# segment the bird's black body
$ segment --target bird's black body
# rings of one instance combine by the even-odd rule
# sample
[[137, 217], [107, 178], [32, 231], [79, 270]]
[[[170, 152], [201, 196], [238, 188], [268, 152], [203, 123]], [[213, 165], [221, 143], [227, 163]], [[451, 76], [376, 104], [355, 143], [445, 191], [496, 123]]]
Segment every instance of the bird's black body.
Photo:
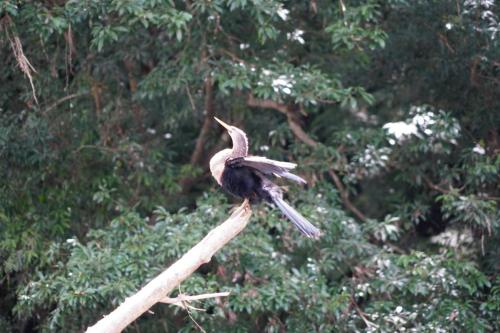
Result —
[[293, 163], [272, 160], [259, 156], [252, 156], [248, 154], [248, 141], [245, 133], [241, 130], [233, 126], [227, 124], [216, 118], [215, 118], [220, 124], [226, 128], [233, 142], [233, 148], [220, 151], [213, 156], [210, 161], [210, 170], [213, 176], [216, 180], [225, 190], [233, 195], [246, 199], [253, 203], [263, 201], [274, 204], [305, 236], [316, 238], [320, 236], [321, 232], [283, 199], [283, 193], [279, 186], [272, 182], [271, 178], [285, 178], [305, 185], [306, 181], [300, 177], [290, 172], [297, 165]]
[[275, 184], [262, 174], [259, 170], [242, 164], [246, 161], [243, 159], [237, 158], [235, 159], [230, 159], [225, 162], [225, 167], [221, 177], [221, 186], [227, 191], [235, 196], [247, 199], [252, 203], [263, 201], [276, 205], [294, 224], [303, 234], [309, 237], [318, 237], [321, 232], [292, 207], [282, 199], [282, 190]]
[[251, 204], [262, 200], [271, 203], [272, 199], [267, 191], [263, 189], [263, 183], [262, 179], [255, 171], [248, 167], [235, 165], [226, 165], [221, 179], [222, 187], [228, 192], [235, 196], [250, 200]]

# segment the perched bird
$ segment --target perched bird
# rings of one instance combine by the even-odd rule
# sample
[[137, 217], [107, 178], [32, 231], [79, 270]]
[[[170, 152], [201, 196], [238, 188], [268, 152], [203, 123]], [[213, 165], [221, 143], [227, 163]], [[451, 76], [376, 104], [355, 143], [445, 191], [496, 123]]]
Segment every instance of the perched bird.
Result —
[[255, 202], [264, 201], [276, 205], [305, 236], [315, 238], [320, 237], [320, 230], [313, 225], [290, 205], [283, 200], [283, 193], [281, 189], [269, 179], [269, 177], [286, 178], [305, 185], [306, 181], [300, 177], [289, 172], [297, 166], [293, 163], [272, 160], [265, 157], [248, 155], [248, 140], [246, 134], [240, 129], [234, 126], [229, 125], [217, 118], [215, 118], [228, 132], [232, 140], [233, 145], [232, 149], [225, 149], [215, 154], [210, 161], [210, 168], [212, 175], [220, 186], [233, 195]]

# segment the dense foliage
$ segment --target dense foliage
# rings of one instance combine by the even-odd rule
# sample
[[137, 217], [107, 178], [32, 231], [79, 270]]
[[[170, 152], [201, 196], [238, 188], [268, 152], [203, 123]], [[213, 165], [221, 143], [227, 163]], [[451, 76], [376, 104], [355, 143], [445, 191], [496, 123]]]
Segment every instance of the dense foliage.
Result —
[[224, 195], [207, 172], [208, 161], [214, 152], [229, 145], [228, 138], [212, 120], [215, 115], [246, 130], [253, 152], [300, 163], [298, 173], [309, 181], [308, 188], [288, 187], [287, 199], [325, 233], [318, 242], [302, 237], [278, 212], [262, 204], [255, 207], [250, 227], [175, 291], [190, 294], [231, 290], [229, 298], [194, 304], [207, 311], [188, 311], [169, 305], [157, 305], [127, 330], [141, 332], [194, 332], [201, 327], [209, 332], [500, 332], [500, 215], [499, 211], [500, 127], [500, 5], [493, 0], [352, 0], [324, 1], [196, 0], [28, 1], [4, 0], [0, 5], [0, 47], [3, 65], [0, 69], [0, 332], [81, 332], [183, 254], [228, 215], [237, 200]]

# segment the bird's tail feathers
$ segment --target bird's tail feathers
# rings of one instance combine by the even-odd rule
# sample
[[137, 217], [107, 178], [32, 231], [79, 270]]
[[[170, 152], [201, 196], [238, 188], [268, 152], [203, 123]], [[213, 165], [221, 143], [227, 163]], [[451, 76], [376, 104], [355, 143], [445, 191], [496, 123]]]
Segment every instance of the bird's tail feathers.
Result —
[[312, 224], [297, 211], [279, 196], [271, 196], [274, 202], [278, 207], [297, 228], [301, 233], [308, 237], [313, 238], [318, 238], [321, 234], [320, 230]]

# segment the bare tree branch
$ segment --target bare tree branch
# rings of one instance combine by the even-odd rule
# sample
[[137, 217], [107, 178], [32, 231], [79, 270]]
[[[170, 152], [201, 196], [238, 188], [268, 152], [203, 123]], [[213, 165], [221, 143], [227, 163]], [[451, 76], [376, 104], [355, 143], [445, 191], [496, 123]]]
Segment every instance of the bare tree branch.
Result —
[[33, 79], [33, 73], [37, 73], [35, 69], [25, 55], [21, 41], [17, 34], [12, 27], [13, 25], [12, 20], [9, 15], [5, 14], [0, 21], [0, 31], [5, 30], [7, 39], [9, 40], [12, 51], [20, 69], [23, 73], [28, 79], [32, 90], [32, 95], [35, 102], [38, 106], [38, 101], [34, 84]]
[[167, 297], [159, 301], [162, 303], [170, 304], [178, 306], [182, 308], [186, 308], [187, 307], [189, 302], [197, 300], [206, 299], [210, 298], [225, 297], [229, 296], [230, 292], [221, 292], [217, 293], [211, 293], [192, 296], [188, 295], [180, 294], [177, 297], [173, 298]]
[[172, 290], [193, 273], [203, 264], [209, 262], [214, 254], [242, 231], [246, 227], [251, 215], [251, 210], [248, 201], [246, 200], [225, 222], [213, 229], [196, 245], [188, 251], [185, 255], [150, 282], [135, 294], [128, 298], [119, 306], [113, 311], [95, 324], [87, 329], [86, 333], [115, 333], [120, 332], [139, 317], [156, 303], [164, 301], [167, 296]]

